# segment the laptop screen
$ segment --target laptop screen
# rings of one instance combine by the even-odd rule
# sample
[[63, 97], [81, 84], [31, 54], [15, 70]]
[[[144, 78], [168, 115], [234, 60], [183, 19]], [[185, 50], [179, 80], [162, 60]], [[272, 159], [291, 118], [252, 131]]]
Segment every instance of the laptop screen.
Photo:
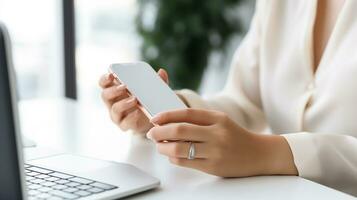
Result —
[[0, 199], [22, 199], [21, 184], [20, 178], [18, 157], [16, 143], [15, 127], [15, 123], [12, 106], [11, 91], [9, 75], [9, 67], [7, 57], [7, 51], [4, 31], [0, 25]]

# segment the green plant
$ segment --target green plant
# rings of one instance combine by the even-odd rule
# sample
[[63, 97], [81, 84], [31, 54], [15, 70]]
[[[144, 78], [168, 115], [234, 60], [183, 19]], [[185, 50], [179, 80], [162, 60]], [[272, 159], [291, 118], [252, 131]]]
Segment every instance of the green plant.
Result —
[[[239, 18], [236, 14], [236, 8], [242, 0], [208, 0], [204, 1], [194, 0], [139, 0], [139, 10], [137, 18], [137, 29], [143, 40], [141, 52], [143, 59], [151, 64], [156, 70], [161, 67], [166, 68], [170, 75], [170, 83], [175, 89], [188, 88], [195, 90], [199, 87], [204, 70], [208, 64], [209, 57], [212, 51], [225, 51], [228, 42], [232, 35], [242, 32], [242, 28]], [[146, 14], [148, 5], [155, 8], [154, 23], [150, 26], [144, 23], [148, 15]]]

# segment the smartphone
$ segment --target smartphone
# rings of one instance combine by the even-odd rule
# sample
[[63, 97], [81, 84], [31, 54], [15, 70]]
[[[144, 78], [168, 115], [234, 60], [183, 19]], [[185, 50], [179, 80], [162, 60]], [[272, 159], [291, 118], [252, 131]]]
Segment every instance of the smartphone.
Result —
[[183, 109], [188, 108], [182, 101], [175, 93], [159, 76], [150, 65], [144, 62], [135, 62], [133, 63], [124, 63], [112, 64], [109, 68], [110, 73], [112, 73], [117, 80], [123, 84], [127, 85], [128, 94], [136, 97], [139, 103], [139, 107], [145, 114], [149, 119], [160, 113], [172, 110], [179, 109]]

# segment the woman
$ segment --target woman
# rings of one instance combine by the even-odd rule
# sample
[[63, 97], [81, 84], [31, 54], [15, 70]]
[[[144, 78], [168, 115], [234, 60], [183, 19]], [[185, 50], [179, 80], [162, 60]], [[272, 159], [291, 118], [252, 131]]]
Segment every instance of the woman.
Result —
[[[171, 163], [196, 169], [222, 177], [238, 177], [262, 175], [297, 175], [338, 189], [351, 194], [357, 195], [357, 82], [357, 1], [351, 0], [262, 0], [257, 2], [256, 11], [250, 30], [237, 51], [226, 86], [223, 92], [209, 99], [203, 99], [194, 92], [186, 90], [176, 92], [191, 109], [172, 111], [160, 114], [154, 118], [150, 122], [138, 108], [136, 99], [125, 95], [125, 86], [115, 83], [112, 75], [103, 76], [100, 81], [103, 91], [102, 96], [110, 111], [112, 119], [122, 130], [132, 129], [138, 132], [148, 132], [147, 136], [157, 143], [158, 152], [169, 157]], [[161, 69], [158, 74], [167, 81], [169, 76]], [[268, 126], [272, 135], [261, 134]], [[160, 125], [153, 127], [152, 123]]]

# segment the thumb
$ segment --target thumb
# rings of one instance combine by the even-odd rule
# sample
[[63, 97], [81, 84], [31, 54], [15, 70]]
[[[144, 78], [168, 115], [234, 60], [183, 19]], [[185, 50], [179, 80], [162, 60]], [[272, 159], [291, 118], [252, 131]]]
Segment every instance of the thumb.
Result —
[[160, 68], [158, 72], [157, 72], [159, 76], [160, 76], [162, 80], [168, 84], [169, 84], [169, 81], [168, 74], [165, 69]]

